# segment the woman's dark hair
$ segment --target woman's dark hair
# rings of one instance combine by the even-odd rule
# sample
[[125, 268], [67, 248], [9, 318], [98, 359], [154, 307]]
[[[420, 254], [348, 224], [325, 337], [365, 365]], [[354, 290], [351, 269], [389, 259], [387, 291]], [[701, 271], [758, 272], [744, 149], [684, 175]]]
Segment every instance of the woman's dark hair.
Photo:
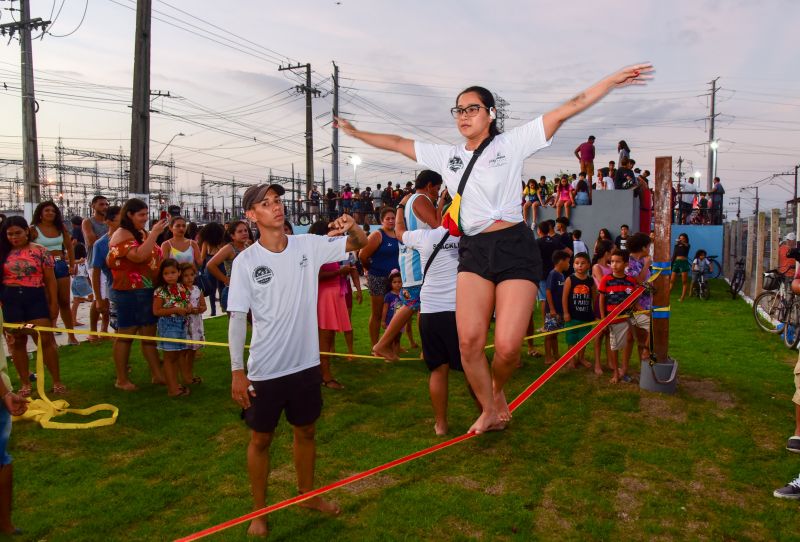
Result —
[[180, 265], [175, 259], [171, 258], [165, 258], [161, 263], [159, 267], [158, 274], [153, 282], [156, 288], [161, 287], [167, 285], [164, 281], [163, 276], [164, 271], [168, 268], [173, 267], [180, 272]]
[[687, 245], [689, 242], [689, 238], [687, 234], [686, 233], [682, 233], [678, 236], [677, 240], [680, 240], [681, 237], [683, 237], [686, 239]]
[[615, 247], [612, 241], [606, 240], [601, 240], [596, 244], [595, 253], [592, 259], [592, 265], [595, 265], [599, 261], [601, 257], [607, 253], [612, 251]]
[[327, 235], [329, 231], [328, 222], [320, 220], [313, 223], [310, 227], [308, 231], [309, 234], [323, 236]]
[[[12, 248], [10, 241], [8, 239], [7, 232], [10, 227], [18, 227], [23, 229], [26, 233], [29, 243], [30, 241], [30, 232], [29, 225], [23, 216], [12, 216], [5, 218], [0, 226], [0, 267], [2, 267], [6, 260]], [[0, 273], [0, 280], [2, 280], [2, 273]]]
[[183, 216], [179, 215], [172, 215], [170, 218], [169, 223], [170, 229], [178, 220], [186, 222], [186, 220]]
[[[237, 228], [241, 225], [248, 226], [244, 221], [239, 220], [235, 221], [229, 222], [226, 228], [225, 235], [227, 242], [231, 242], [235, 233]], [[249, 227], [248, 230], [249, 233]]]
[[[456, 106], [458, 103], [458, 99], [464, 94], [473, 92], [477, 94], [483, 106], [489, 109], [496, 109], [496, 105], [494, 95], [486, 88], [479, 86], [470, 86], [459, 93], [456, 99]], [[490, 123], [489, 130], [489, 135], [497, 135], [501, 133], [497, 126], [497, 120], [495, 119]]]
[[385, 206], [381, 208], [380, 213], [380, 220], [382, 221], [386, 215], [386, 214], [391, 213], [395, 213], [396, 215], [396, 209], [393, 207], [389, 206]]
[[[598, 234], [597, 241], [607, 240], [611, 241], [611, 235], [610, 231], [606, 228], [601, 228]], [[605, 237], [601, 237], [604, 233]]]
[[290, 234], [294, 235], [294, 230], [293, 226], [289, 220], [285, 218], [284, 223], [284, 228], [288, 228], [290, 232]]
[[144, 239], [143, 233], [135, 227], [132, 220], [128, 215], [130, 214], [134, 214], [148, 207], [146, 203], [140, 199], [136, 198], [131, 198], [124, 203], [121, 210], [120, 228], [130, 232], [138, 243], [142, 243]]
[[618, 150], [626, 149], [629, 153], [630, 151], [630, 149], [628, 145], [624, 140], [620, 140], [618, 144]]
[[630, 253], [638, 252], [642, 250], [651, 244], [652, 240], [650, 239], [649, 235], [640, 232], [634, 234], [627, 239], [626, 248]]
[[200, 244], [205, 243], [213, 247], [218, 247], [224, 244], [226, 232], [222, 224], [215, 222], [210, 222], [201, 228], [198, 234], [197, 239]]
[[77, 260], [87, 257], [87, 253], [86, 246], [82, 243], [77, 243], [74, 248], [74, 258]]
[[43, 210], [49, 206], [52, 206], [56, 211], [53, 223], [57, 230], [61, 232], [64, 228], [63, 216], [60, 209], [58, 207], [51, 199], [47, 201], [44, 201], [37, 205], [32, 217], [31, 225], [34, 226], [38, 225], [42, 223], [42, 218]]
[[199, 228], [196, 222], [188, 222], [185, 234], [185, 238], [192, 240], [196, 238]]
[[579, 192], [587, 192], [588, 194], [588, 185], [586, 181], [582, 179], [580, 180], [579, 180], [576, 186], [576, 191]]

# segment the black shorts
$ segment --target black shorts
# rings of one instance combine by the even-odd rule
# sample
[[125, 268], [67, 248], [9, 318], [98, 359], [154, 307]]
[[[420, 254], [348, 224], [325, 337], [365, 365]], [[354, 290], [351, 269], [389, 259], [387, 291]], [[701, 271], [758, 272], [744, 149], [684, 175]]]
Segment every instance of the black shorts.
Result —
[[34, 287], [4, 286], [0, 298], [2, 301], [2, 311], [4, 321], [10, 323], [23, 323], [35, 320], [46, 319], [50, 318], [48, 302], [44, 287]]
[[294, 426], [305, 426], [313, 423], [320, 417], [322, 406], [321, 384], [322, 380], [320, 367], [316, 366], [296, 373], [273, 379], [261, 381], [251, 381], [256, 395], [250, 398], [251, 407], [243, 411], [243, 417], [248, 427], [257, 432], [264, 433], [270, 433], [274, 432], [280, 418], [281, 412], [285, 411], [287, 421]]
[[528, 280], [537, 285], [542, 278], [541, 256], [532, 231], [525, 223], [521, 222], [514, 226], [500, 230], [478, 234], [474, 236], [462, 236], [460, 240], [458, 272], [471, 272], [497, 284], [505, 280], [516, 279]]
[[421, 313], [419, 317], [419, 328], [422, 344], [423, 357], [429, 370], [433, 371], [442, 365], [448, 364], [451, 370], [463, 371], [461, 360], [455, 312], [439, 312], [435, 313]]

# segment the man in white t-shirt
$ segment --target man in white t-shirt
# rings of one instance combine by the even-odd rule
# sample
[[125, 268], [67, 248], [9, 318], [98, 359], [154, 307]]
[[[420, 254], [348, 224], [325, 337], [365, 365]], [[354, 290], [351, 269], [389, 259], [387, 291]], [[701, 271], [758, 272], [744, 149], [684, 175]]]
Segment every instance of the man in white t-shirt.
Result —
[[434, 431], [439, 436], [447, 434], [448, 377], [450, 369], [463, 371], [456, 320], [456, 285], [458, 262], [459, 237], [447, 235], [447, 229], [441, 226], [435, 229], [408, 231], [402, 214], [398, 214], [394, 231], [406, 246], [418, 251], [424, 273], [420, 296], [421, 304], [419, 325], [424, 359], [430, 372], [429, 388], [435, 419]]
[[[331, 223], [329, 237], [310, 235], [287, 236], [283, 230], [284, 208], [281, 198], [285, 189], [279, 185], [262, 184], [249, 187], [241, 200], [248, 219], [257, 223], [260, 239], [239, 254], [233, 263], [228, 295], [229, 333], [232, 379], [232, 397], [244, 410], [244, 418], [252, 432], [247, 454], [250, 482], [256, 510], [266, 507], [266, 489], [269, 470], [269, 448], [281, 413], [285, 412], [294, 433], [294, 453], [299, 493], [306, 493], [313, 489], [315, 450], [315, 423], [321, 413], [322, 401], [317, 316], [318, 274], [322, 264], [344, 260], [349, 252], [366, 246], [367, 236], [349, 215], [343, 215]], [[318, 497], [303, 501], [302, 506], [333, 515], [339, 514], [339, 507]], [[264, 536], [269, 532], [264, 516], [253, 519], [247, 534]], [[244, 367], [244, 352], [248, 311], [252, 312], [252, 335], [246, 373]]]

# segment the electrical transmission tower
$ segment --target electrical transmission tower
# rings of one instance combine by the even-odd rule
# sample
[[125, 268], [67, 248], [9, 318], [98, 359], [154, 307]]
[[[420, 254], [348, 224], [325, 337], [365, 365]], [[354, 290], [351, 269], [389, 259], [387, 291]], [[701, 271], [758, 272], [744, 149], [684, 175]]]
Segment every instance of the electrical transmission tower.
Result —
[[[29, 220], [32, 216], [33, 208], [40, 200], [40, 192], [38, 158], [38, 148], [36, 122], [35, 114], [38, 109], [34, 94], [34, 80], [32, 54], [31, 31], [35, 30], [44, 32], [51, 21], [45, 21], [40, 18], [31, 19], [30, 12], [29, 0], [20, 0], [20, 21], [0, 25], [0, 37], [8, 34], [11, 39], [18, 32], [21, 50], [21, 86], [23, 130], [23, 154], [24, 202], [24, 214]], [[7, 9], [14, 12], [12, 0], [12, 7]]]
[[510, 105], [508, 101], [503, 98], [499, 95], [495, 93], [494, 96], [495, 100], [496, 118], [497, 126], [501, 133], [504, 129], [504, 122], [508, 117], [507, 109], [509, 105]]
[[306, 81], [304, 85], [296, 85], [296, 92], [305, 94], [306, 116], [306, 131], [305, 135], [306, 143], [306, 193], [312, 190], [314, 179], [313, 117], [312, 102], [312, 98], [321, 96], [321, 92], [311, 84], [311, 65], [308, 63], [303, 65], [299, 64], [295, 65], [280, 66], [278, 71], [293, 71], [301, 69], [305, 69], [306, 73]]

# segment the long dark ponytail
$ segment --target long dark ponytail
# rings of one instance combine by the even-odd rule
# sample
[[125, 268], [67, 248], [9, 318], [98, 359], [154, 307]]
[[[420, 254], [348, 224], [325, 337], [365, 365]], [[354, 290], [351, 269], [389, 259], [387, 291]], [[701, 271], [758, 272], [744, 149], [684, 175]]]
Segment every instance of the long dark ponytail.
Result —
[[[456, 101], [456, 106], [459, 98], [464, 94], [472, 92], [477, 93], [483, 106], [489, 109], [495, 109], [495, 115], [496, 113], [496, 104], [494, 96], [488, 89], [480, 86], [470, 86], [458, 94]], [[495, 119], [490, 123], [489, 130], [490, 135], [497, 135], [501, 133], [497, 126], [497, 120]]]

